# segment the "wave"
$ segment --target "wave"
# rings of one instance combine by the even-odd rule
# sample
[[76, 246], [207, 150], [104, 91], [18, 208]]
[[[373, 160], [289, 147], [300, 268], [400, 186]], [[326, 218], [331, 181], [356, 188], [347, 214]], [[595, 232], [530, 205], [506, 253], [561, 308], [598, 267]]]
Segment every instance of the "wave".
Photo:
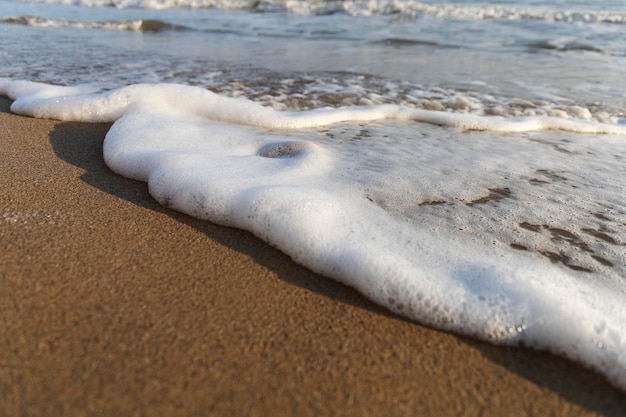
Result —
[[[247, 73], [239, 75], [229, 73], [229, 78], [214, 83], [209, 89], [231, 97], [245, 96], [265, 106], [280, 110], [304, 110], [325, 107], [360, 106], [367, 105], [396, 104], [409, 108], [485, 116], [495, 116], [511, 118], [524, 117], [550, 117], [566, 119], [578, 119], [611, 124], [626, 124], [624, 117], [626, 110], [622, 104], [614, 105], [598, 102], [579, 102], [553, 95], [541, 89], [524, 89], [524, 98], [488, 93], [490, 86], [479, 84], [468, 84], [445, 88], [441, 86], [428, 86], [407, 82], [395, 82], [369, 75], [337, 72], [318, 73], [314, 75], [300, 74], [296, 77], [286, 79], [275, 73], [263, 71], [253, 75]], [[410, 48], [416, 46], [410, 41], [401, 40], [393, 40], [384, 44], [397, 48]], [[184, 80], [172, 79], [168, 82], [184, 82]]]
[[[14, 99], [11, 111], [35, 117], [87, 122], [114, 122], [103, 144], [104, 161], [111, 170], [132, 179], [147, 182], [150, 194], [165, 206], [205, 220], [247, 230], [281, 250], [306, 267], [352, 287], [392, 311], [431, 326], [503, 344], [521, 344], [559, 353], [600, 371], [619, 388], [626, 389], [626, 334], [623, 324], [626, 320], [623, 250], [624, 234], [614, 228], [624, 223], [623, 184], [614, 178], [620, 166], [622, 137], [590, 137], [537, 144], [522, 138], [467, 134], [460, 140], [449, 141], [452, 130], [422, 129], [415, 121], [462, 128], [514, 132], [549, 129], [626, 134], [626, 127], [546, 118], [508, 119], [423, 111], [396, 106], [349, 107], [298, 112], [277, 112], [244, 99], [227, 98], [196, 87], [177, 85], [134, 85], [98, 94], [88, 87], [62, 87], [0, 78], [0, 93]], [[505, 246], [497, 240], [464, 230], [490, 217], [516, 240]], [[397, 196], [387, 199], [387, 206], [418, 207], [414, 217], [396, 217], [377, 200], [391, 189]], [[396, 126], [404, 136], [387, 143], [395, 131], [390, 123], [363, 127], [358, 121], [388, 119], [404, 120]], [[330, 125], [349, 121], [323, 137], [302, 128]], [[439, 220], [448, 207], [461, 223], [450, 230]], [[483, 190], [482, 186], [467, 186], [472, 173], [487, 184], [493, 180], [502, 185]], [[384, 163], [387, 176], [383, 182], [379, 170], [368, 170], [367, 162]], [[398, 176], [397, 166], [406, 162], [410, 176]], [[329, 140], [347, 128], [342, 140]]]
[[432, 41], [416, 39], [411, 39], [395, 37], [393, 38], [386, 38], [382, 40], [377, 42], [387, 46], [400, 47], [412, 47], [421, 46], [443, 48], [448, 48], [457, 49], [462, 47], [458, 45], [448, 44]]
[[546, 50], [567, 52], [568, 51], [582, 51], [587, 52], [606, 53], [603, 49], [591, 44], [578, 41], [574, 39], [562, 40], [548, 40], [532, 42], [526, 45], [532, 50]]
[[[349, 121], [365, 121], [388, 120], [411, 121], [456, 128], [467, 131], [485, 131], [509, 133], [530, 132], [545, 130], [559, 130], [573, 133], [626, 135], [626, 125], [603, 123], [583, 119], [543, 116], [532, 116], [512, 118], [497, 116], [481, 116], [464, 113], [451, 113], [434, 110], [427, 110], [388, 104], [316, 109], [298, 112], [280, 112], [246, 100], [219, 96], [212, 92], [195, 87], [183, 87], [172, 84], [160, 84], [155, 86], [146, 84], [130, 86], [102, 94], [108, 98], [101, 102], [92, 100], [90, 95], [69, 100], [66, 105], [53, 108], [46, 106], [39, 107], [26, 100], [27, 105], [21, 106], [22, 101], [17, 100], [10, 109], [14, 112], [35, 117], [88, 122], [114, 122], [119, 116], [127, 111], [130, 103], [155, 92], [174, 90], [181, 93], [192, 92], [199, 94], [210, 101], [218, 101], [220, 110], [208, 117], [220, 122], [235, 123], [272, 129], [295, 129], [319, 127]], [[13, 91], [27, 91], [40, 89], [52, 93], [65, 90], [74, 94], [85, 93], [79, 88], [73, 89], [20, 81], [1, 80], [6, 86], [0, 85], [0, 94], [4, 94], [13, 99], [17, 99], [21, 94]], [[255, 112], [243, 117], [240, 110], [248, 106]], [[95, 103], [95, 110], [85, 111], [91, 102]], [[109, 108], [111, 102], [118, 103], [117, 107]], [[100, 116], [94, 119], [93, 112]]]
[[188, 30], [188, 28], [180, 25], [176, 25], [158, 20], [148, 19], [141, 19], [125, 21], [111, 21], [101, 22], [79, 21], [70, 21], [62, 19], [51, 19], [32, 16], [22, 16], [20, 17], [6, 17], [0, 18], [0, 23], [18, 24], [21, 25], [39, 27], [64, 27], [78, 29], [97, 29], [154, 33], [173, 30]]
[[139, 8], [150, 9], [197, 8], [208, 8], [250, 10], [269, 12], [274, 11], [285, 11], [298, 14], [317, 15], [344, 13], [357, 16], [380, 15], [398, 15], [415, 18], [426, 17], [441, 19], [483, 20], [488, 19], [529, 20], [576, 23], [593, 23], [626, 24], [626, 13], [609, 11], [587, 11], [555, 10], [486, 5], [482, 6], [466, 6], [447, 4], [441, 5], [429, 4], [411, 0], [253, 0], [30, 0], [34, 2], [63, 4], [92, 7]]
[[346, 11], [352, 14], [359, 15], [382, 14], [400, 14], [416, 17], [428, 17], [442, 19], [482, 20], [495, 19], [548, 21], [574, 23], [601, 23], [626, 24], [626, 13], [590, 11], [586, 12], [578, 11], [537, 9], [502, 6], [480, 6], [436, 5], [412, 1], [372, 0], [367, 2], [355, 1], [344, 2]]

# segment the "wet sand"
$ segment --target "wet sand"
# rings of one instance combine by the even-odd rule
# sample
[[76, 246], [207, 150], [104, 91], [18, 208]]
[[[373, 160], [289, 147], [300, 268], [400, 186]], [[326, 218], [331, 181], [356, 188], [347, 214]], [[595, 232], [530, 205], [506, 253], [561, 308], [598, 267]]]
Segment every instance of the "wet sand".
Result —
[[9, 99], [0, 100], [0, 416], [236, 416], [384, 416], [626, 416], [626, 394], [613, 388], [604, 378], [560, 357], [529, 350], [494, 346], [430, 329], [388, 313], [352, 290], [298, 266], [286, 256], [247, 233], [202, 222], [159, 206], [148, 194], [146, 186], [111, 173], [102, 162], [102, 142], [109, 125], [68, 123], [34, 119], [8, 114]]

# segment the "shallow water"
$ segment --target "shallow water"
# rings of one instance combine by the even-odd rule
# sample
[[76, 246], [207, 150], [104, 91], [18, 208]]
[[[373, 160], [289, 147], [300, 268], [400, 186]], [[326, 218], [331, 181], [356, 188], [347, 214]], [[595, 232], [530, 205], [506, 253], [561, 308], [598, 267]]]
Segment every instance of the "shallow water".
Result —
[[[382, 7], [386, 2], [355, 3], [345, 2], [312, 3], [308, 2], [269, 3], [249, 11], [230, 11], [213, 8], [164, 8], [167, 3], [131, 2], [122, 4], [159, 5], [160, 9], [64, 6], [0, 0], [3, 41], [1, 76], [34, 79], [62, 84], [93, 83], [109, 88], [140, 82], [174, 82], [204, 86], [227, 94], [264, 97], [265, 104], [289, 108], [373, 102], [402, 102], [465, 110], [502, 112], [512, 114], [546, 108], [551, 110], [579, 106], [620, 118], [624, 111], [624, 23], [593, 23], [597, 19], [625, 19], [618, 4], [611, 3], [585, 15], [592, 23], [587, 23], [569, 6], [562, 20], [553, 21], [560, 8], [497, 6], [504, 18], [491, 18], [480, 12], [490, 8], [459, 4], [438, 6], [408, 1], [390, 3], [396, 8]], [[312, 14], [320, 4], [354, 13]], [[276, 87], [290, 97], [275, 96]], [[356, 84], [362, 91], [344, 90]], [[304, 99], [289, 100], [300, 93]], [[572, 23], [564, 17], [574, 15]]]
[[[606, 374], [617, 386], [626, 387], [626, 332], [626, 244], [624, 78], [626, 35], [623, 2], [540, 4], [533, 2], [492, 5], [487, 2], [230, 2], [77, 2], [73, 5], [0, 0], [0, 91], [16, 99], [12, 111], [34, 116], [83, 121], [116, 121], [105, 142], [105, 162], [116, 173], [147, 182], [152, 195], [162, 204], [200, 218], [249, 230], [308, 267], [354, 287], [378, 303], [418, 321], [498, 343], [523, 343], [566, 355]], [[21, 79], [80, 88], [61, 88], [15, 81]], [[138, 83], [176, 83], [176, 85], [142, 86]], [[119, 7], [86, 7], [97, 3]]]

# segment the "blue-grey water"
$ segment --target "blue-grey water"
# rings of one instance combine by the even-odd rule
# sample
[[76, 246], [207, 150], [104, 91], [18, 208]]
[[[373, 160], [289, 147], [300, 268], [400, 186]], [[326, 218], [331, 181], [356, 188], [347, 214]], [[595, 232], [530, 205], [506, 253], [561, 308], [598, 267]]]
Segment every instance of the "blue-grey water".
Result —
[[[579, 106], [621, 117], [624, 110], [626, 67], [626, 3], [622, 1], [568, 2], [436, 1], [311, 2], [307, 1], [160, 1], [152, 0], [104, 1], [95, 0], [37, 2], [0, 0], [0, 76], [44, 81], [62, 84], [97, 83], [106, 88], [141, 82], [177, 82], [202, 86], [233, 95], [242, 94], [257, 100], [266, 95], [288, 94], [293, 97], [265, 97], [266, 103], [294, 108], [336, 104], [338, 92], [345, 93], [347, 102], [432, 101], [450, 107], [449, 97], [473, 97], [480, 106], [504, 108], [545, 105], [558, 106]], [[345, 91], [347, 85], [362, 86], [366, 91]], [[456, 107], [470, 108], [459, 102]]]

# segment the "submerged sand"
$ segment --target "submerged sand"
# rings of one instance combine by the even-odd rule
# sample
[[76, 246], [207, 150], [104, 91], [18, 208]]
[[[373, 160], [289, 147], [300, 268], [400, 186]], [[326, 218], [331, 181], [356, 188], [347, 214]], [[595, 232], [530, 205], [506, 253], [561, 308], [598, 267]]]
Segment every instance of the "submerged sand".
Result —
[[550, 354], [521, 349], [494, 346], [430, 329], [388, 313], [348, 288], [313, 273], [246, 232], [202, 222], [159, 206], [148, 194], [146, 185], [114, 175], [102, 161], [102, 141], [110, 125], [69, 123], [27, 118], [7, 113], [11, 101], [0, 98], [0, 416], [125, 416], [144, 415], [261, 416], [392, 415], [443, 416], [626, 416], [626, 395], [612, 387], [604, 378], [573, 363]]

